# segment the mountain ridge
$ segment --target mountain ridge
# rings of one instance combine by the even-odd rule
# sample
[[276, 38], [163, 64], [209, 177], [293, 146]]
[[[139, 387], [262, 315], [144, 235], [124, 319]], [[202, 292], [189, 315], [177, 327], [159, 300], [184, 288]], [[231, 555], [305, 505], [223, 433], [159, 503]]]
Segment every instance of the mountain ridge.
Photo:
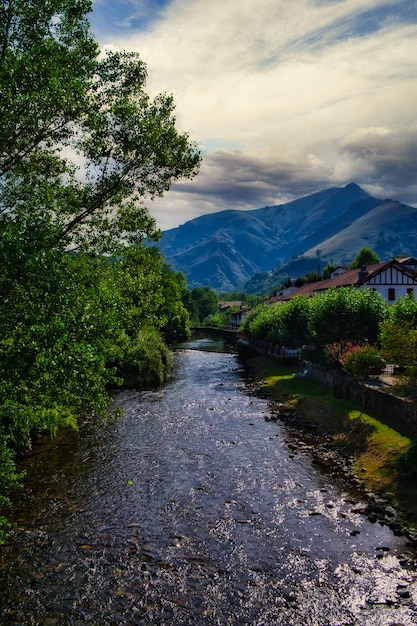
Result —
[[417, 209], [393, 200], [383, 200], [373, 197], [353, 182], [343, 187], [332, 187], [284, 204], [248, 210], [229, 209], [195, 218], [178, 227], [163, 232], [159, 247], [173, 269], [184, 273], [189, 287], [208, 286], [219, 291], [231, 291], [242, 288], [256, 273], [269, 272], [278, 267], [292, 278], [330, 263], [347, 265], [362, 247], [370, 247], [383, 259], [406, 252], [411, 255], [416, 246], [417, 222]]

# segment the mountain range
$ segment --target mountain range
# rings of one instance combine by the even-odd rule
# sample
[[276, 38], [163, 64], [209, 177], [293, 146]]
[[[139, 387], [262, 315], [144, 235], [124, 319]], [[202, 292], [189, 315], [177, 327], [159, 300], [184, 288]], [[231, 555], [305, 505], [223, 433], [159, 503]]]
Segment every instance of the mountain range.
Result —
[[243, 290], [254, 293], [259, 282], [261, 291], [283, 276], [295, 278], [313, 270], [318, 271], [328, 264], [348, 265], [363, 247], [371, 248], [383, 261], [398, 255], [417, 256], [417, 209], [394, 200], [382, 200], [373, 197], [353, 182], [343, 187], [333, 187], [284, 204], [249, 210], [225, 210], [195, 218], [178, 227], [163, 232], [159, 247], [173, 269], [184, 273], [189, 287], [208, 286], [220, 292]]

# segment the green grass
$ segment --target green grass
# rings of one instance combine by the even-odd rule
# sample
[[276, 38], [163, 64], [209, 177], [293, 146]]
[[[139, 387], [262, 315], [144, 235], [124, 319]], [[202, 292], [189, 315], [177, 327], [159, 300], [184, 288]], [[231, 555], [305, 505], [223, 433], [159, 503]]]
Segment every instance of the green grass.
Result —
[[408, 521], [413, 527], [417, 527], [417, 482], [400, 473], [397, 466], [399, 460], [410, 447], [412, 441], [408, 433], [399, 432], [351, 402], [334, 397], [333, 390], [313, 380], [299, 376], [295, 367], [281, 365], [276, 359], [262, 356], [257, 356], [248, 361], [249, 367], [260, 382], [263, 389], [277, 399], [297, 408], [298, 413], [333, 437], [334, 444], [343, 452], [353, 458], [355, 471], [368, 489], [381, 495], [390, 497], [394, 505], [407, 514]]

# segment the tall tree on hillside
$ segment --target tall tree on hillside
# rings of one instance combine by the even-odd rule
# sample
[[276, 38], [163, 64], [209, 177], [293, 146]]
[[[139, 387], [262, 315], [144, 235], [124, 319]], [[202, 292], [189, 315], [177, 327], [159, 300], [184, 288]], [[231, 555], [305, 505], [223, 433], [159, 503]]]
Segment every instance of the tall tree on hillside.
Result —
[[350, 269], [358, 269], [362, 267], [362, 266], [366, 266], [380, 263], [380, 259], [376, 253], [368, 247], [364, 247], [359, 251], [350, 265]]

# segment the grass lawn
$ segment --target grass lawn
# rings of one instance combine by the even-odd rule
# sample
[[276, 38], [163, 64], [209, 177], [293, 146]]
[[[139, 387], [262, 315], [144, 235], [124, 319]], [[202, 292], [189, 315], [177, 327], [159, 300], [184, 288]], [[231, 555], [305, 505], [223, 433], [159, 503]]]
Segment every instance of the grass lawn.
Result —
[[393, 429], [375, 417], [361, 410], [361, 407], [348, 401], [336, 398], [331, 389], [311, 379], [301, 377], [294, 367], [281, 365], [276, 359], [260, 355], [249, 359], [246, 364], [261, 383], [262, 388], [278, 400], [296, 408], [298, 413], [302, 415], [309, 421], [317, 425], [326, 433], [331, 435], [336, 446], [344, 453], [353, 458], [355, 472], [368, 489], [384, 497], [389, 497], [397, 508], [407, 514], [407, 522], [417, 529], [417, 480], [408, 478], [399, 471], [397, 464], [401, 456], [410, 448], [411, 436]]

